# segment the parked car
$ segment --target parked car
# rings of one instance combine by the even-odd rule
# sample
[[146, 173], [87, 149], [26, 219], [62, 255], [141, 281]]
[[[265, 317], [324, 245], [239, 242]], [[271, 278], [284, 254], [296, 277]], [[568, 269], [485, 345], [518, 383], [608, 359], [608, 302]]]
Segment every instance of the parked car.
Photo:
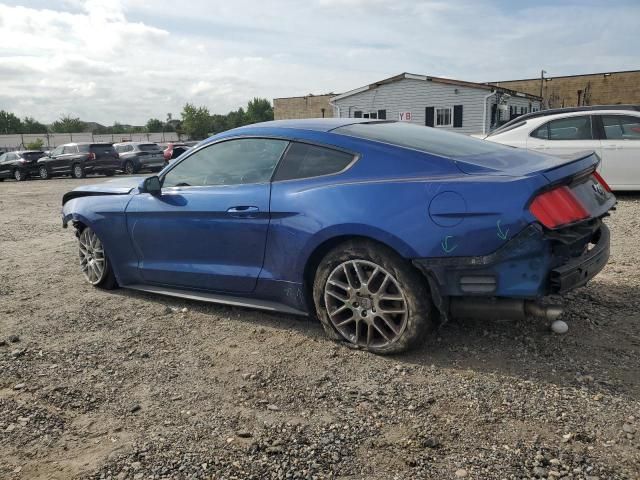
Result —
[[571, 109], [559, 113], [555, 112], [530, 117], [525, 115], [487, 136], [486, 140], [516, 147], [539, 151], [553, 155], [570, 155], [580, 151], [593, 150], [603, 159], [598, 170], [613, 190], [640, 190], [640, 111], [633, 109], [596, 109], [592, 108]]
[[38, 171], [37, 166], [37, 160], [43, 156], [44, 152], [37, 150], [25, 150], [3, 153], [0, 157], [0, 182], [6, 178], [13, 178], [18, 181], [22, 181], [32, 176], [37, 175]]
[[165, 163], [163, 152], [160, 146], [155, 143], [131, 142], [115, 143], [114, 147], [120, 158], [120, 170], [127, 174], [134, 174], [143, 170], [159, 171], [164, 167]]
[[378, 353], [398, 352], [418, 343], [438, 322], [453, 316], [499, 318], [537, 316], [552, 320], [562, 312], [558, 306], [544, 306], [536, 300], [547, 294], [561, 294], [585, 284], [603, 268], [609, 256], [609, 231], [602, 220], [616, 202], [596, 170], [599, 159], [591, 151], [567, 160], [516, 149], [441, 130], [405, 123], [336, 118], [330, 119], [277, 121], [243, 127], [211, 137], [163, 170], [160, 176], [121, 179], [73, 190], [63, 196], [62, 226], [71, 222], [77, 231], [82, 273], [90, 284], [104, 288], [123, 287], [179, 297], [300, 314], [316, 314], [330, 337]]
[[97, 173], [112, 176], [120, 167], [120, 160], [112, 144], [108, 143], [70, 143], [56, 147], [48, 156], [43, 157], [38, 160], [38, 171], [41, 179], [48, 179], [54, 176], [70, 175], [76, 178], [82, 178], [87, 174]]
[[165, 164], [167, 164], [172, 160], [178, 157], [191, 148], [191, 147], [183, 143], [169, 143], [164, 151], [164, 156]]

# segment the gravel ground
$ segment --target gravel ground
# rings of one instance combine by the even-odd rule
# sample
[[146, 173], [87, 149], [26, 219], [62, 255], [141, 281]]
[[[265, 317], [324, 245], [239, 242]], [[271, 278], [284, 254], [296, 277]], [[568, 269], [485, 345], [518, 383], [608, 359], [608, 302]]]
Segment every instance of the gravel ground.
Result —
[[640, 196], [620, 196], [619, 208], [607, 222], [612, 230], [612, 257], [609, 265], [592, 283], [564, 299], [569, 333], [560, 337], [539, 322], [452, 322], [442, 327], [421, 349], [402, 356], [378, 357], [327, 341], [317, 323], [296, 317], [171, 299], [125, 290], [99, 291], [84, 283], [79, 271], [73, 230], [61, 230], [58, 213], [61, 195], [81, 182], [59, 180], [0, 183], [0, 479], [70, 478], [111, 479], [213, 478], [218, 479], [413, 479], [417, 478], [520, 479], [640, 479], [640, 216]]

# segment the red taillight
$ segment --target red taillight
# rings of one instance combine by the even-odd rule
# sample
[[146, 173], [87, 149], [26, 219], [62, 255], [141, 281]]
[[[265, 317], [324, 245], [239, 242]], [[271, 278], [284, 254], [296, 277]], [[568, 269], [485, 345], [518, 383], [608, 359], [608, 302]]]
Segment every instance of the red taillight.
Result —
[[531, 204], [529, 208], [530, 212], [546, 227], [551, 229], [578, 221], [589, 217], [589, 213], [578, 199], [567, 186], [562, 186], [538, 195]]
[[611, 192], [612, 192], [611, 188], [610, 187], [600, 174], [596, 171], [594, 171], [593, 174], [594, 177], [597, 181], [599, 183], [604, 187], [606, 191]]
[[95, 160], [96, 158], [96, 156], [94, 152], [90, 152], [88, 155], [88, 160]]

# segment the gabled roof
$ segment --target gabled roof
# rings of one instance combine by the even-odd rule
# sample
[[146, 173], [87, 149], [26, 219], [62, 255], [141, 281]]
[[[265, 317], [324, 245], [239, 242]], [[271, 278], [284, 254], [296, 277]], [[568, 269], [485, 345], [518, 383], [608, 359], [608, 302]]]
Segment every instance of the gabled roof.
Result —
[[517, 96], [529, 98], [533, 100], [541, 100], [540, 97], [529, 94], [491, 85], [445, 78], [413, 74], [405, 72], [404, 73], [352, 90], [336, 96], [331, 99], [332, 102], [369, 90], [375, 89], [382, 85], [388, 84], [407, 79], [436, 82], [437, 83], [480, 89], [489, 91], [498, 91]]

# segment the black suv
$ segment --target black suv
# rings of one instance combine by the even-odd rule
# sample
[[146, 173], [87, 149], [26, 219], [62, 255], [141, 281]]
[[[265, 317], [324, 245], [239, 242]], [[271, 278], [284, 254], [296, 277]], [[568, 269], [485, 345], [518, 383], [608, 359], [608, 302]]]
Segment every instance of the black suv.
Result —
[[33, 150], [27, 150], [25, 151], [18, 151], [3, 153], [0, 157], [0, 182], [6, 178], [14, 178], [18, 181], [26, 180], [30, 176], [38, 175], [38, 168], [37, 163], [38, 159], [45, 155], [43, 151]]
[[121, 165], [119, 169], [128, 174], [133, 174], [143, 170], [158, 171], [162, 169], [165, 164], [163, 152], [158, 144], [152, 143], [132, 142], [114, 143], [114, 148], [119, 155]]
[[75, 178], [82, 178], [89, 173], [101, 173], [109, 176], [114, 175], [116, 170], [121, 169], [119, 157], [112, 144], [106, 143], [70, 143], [56, 147], [49, 155], [38, 160], [38, 171], [40, 178], [45, 179], [55, 176], [71, 174]]

